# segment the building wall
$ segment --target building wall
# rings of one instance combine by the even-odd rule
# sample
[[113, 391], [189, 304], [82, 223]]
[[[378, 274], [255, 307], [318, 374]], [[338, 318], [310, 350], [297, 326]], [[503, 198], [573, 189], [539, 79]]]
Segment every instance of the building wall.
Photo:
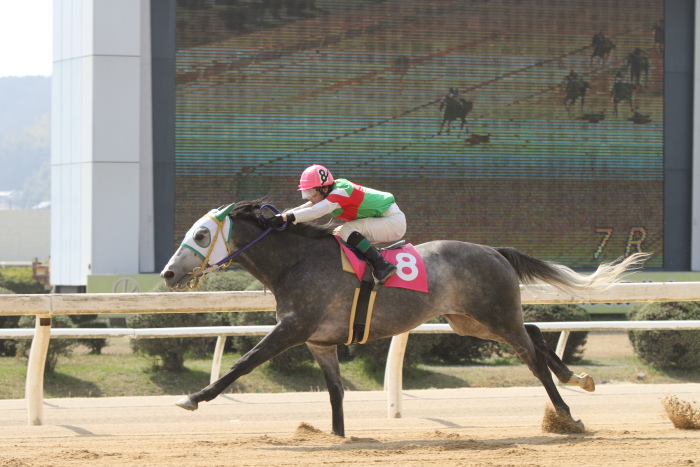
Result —
[[50, 256], [50, 243], [51, 233], [50, 218], [51, 212], [47, 210], [0, 210], [0, 262], [30, 262], [35, 258], [42, 262], [46, 262]]
[[51, 228], [52, 282], [56, 287], [85, 285], [88, 274], [133, 274], [152, 271], [152, 236], [142, 234], [152, 216], [150, 128], [150, 104], [150, 86], [143, 88], [143, 83], [150, 81], [150, 53], [142, 63], [142, 38], [150, 33], [149, 18], [142, 15], [150, 3], [146, 0], [54, 0], [54, 50], [52, 102], [52, 194]]

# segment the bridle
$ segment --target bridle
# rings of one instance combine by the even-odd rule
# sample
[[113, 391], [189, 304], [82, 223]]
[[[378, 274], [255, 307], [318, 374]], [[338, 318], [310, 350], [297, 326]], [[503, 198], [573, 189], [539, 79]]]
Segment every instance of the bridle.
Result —
[[[224, 221], [220, 221], [213, 216], [206, 215], [217, 223], [217, 228], [201, 267], [194, 268], [192, 272], [189, 272], [185, 275], [193, 275], [192, 279], [187, 281], [187, 287], [191, 289], [197, 288], [201, 278], [210, 273], [222, 268], [226, 268], [230, 266], [234, 258], [262, 239], [272, 231], [274, 227], [267, 227], [261, 234], [241, 248], [232, 253], [228, 241], [224, 241], [229, 255], [219, 261], [214, 265], [208, 266], [209, 259], [216, 244], [219, 235], [222, 231], [224, 227]], [[261, 213], [264, 208], [268, 208], [277, 214], [281, 212], [271, 204], [265, 204], [259, 207]], [[288, 224], [286, 220], [282, 226], [274, 229], [280, 231], [285, 230]], [[231, 218], [230, 230], [233, 230], [233, 219]]]

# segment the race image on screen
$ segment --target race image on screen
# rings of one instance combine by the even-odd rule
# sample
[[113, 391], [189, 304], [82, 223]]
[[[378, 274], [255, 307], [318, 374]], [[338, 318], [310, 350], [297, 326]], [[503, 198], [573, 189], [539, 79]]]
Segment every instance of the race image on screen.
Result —
[[647, 269], [663, 266], [664, 107], [663, 96], [664, 44], [663, 0], [483, 0], [178, 0], [176, 39], [176, 242], [195, 221], [215, 206], [267, 196], [280, 210], [304, 204], [296, 187], [303, 169], [313, 164], [323, 164], [337, 177], [393, 194], [408, 220], [406, 240], [414, 244], [442, 238], [498, 246], [512, 246], [536, 257], [583, 269], [639, 251], [652, 252]]

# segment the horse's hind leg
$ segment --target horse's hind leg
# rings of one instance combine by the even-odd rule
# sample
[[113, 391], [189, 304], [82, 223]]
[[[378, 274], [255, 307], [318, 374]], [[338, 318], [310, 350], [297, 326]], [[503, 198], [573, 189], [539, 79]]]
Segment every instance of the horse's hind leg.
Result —
[[341, 378], [337, 353], [337, 346], [318, 346], [307, 343], [307, 345], [323, 372], [330, 398], [332, 409], [332, 433], [344, 437], [344, 418], [343, 405], [344, 391]]
[[492, 339], [496, 337], [501, 341], [509, 344], [518, 355], [527, 365], [531, 372], [540, 380], [557, 412], [571, 418], [570, 410], [559, 393], [548, 367], [545, 354], [538, 349], [524, 327], [520, 322], [514, 323], [503, 329], [502, 321], [497, 333], [495, 329], [486, 329], [486, 323], [480, 322], [467, 315], [444, 315], [455, 332], [461, 335], [473, 335]]
[[527, 333], [523, 328], [523, 332], [518, 334], [517, 337], [507, 339], [506, 341], [515, 351], [521, 359], [525, 362], [532, 373], [541, 381], [556, 411], [560, 414], [565, 415], [571, 418], [570, 409], [559, 393], [550, 373], [544, 353], [540, 352]]
[[536, 325], [526, 323], [525, 327], [534, 345], [544, 356], [548, 366], [552, 372], [556, 375], [560, 382], [567, 384], [575, 384], [587, 391], [591, 392], [595, 391], [595, 384], [593, 378], [585, 373], [578, 375], [571, 371], [549, 346], [545, 340], [540, 330]]

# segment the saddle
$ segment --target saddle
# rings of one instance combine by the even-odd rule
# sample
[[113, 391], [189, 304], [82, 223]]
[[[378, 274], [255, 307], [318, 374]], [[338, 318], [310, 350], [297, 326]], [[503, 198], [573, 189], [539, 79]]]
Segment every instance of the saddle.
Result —
[[[392, 287], [403, 288], [428, 293], [428, 287], [427, 274], [421, 256], [412, 244], [402, 240], [387, 247], [379, 248], [380, 254], [389, 262], [396, 265], [398, 269], [397, 273], [387, 279], [384, 283], [384, 287]], [[348, 245], [336, 236], [336, 239], [340, 245], [342, 266], [344, 271], [355, 274], [359, 281], [363, 280], [364, 274], [368, 268], [364, 256]]]
[[[364, 262], [372, 268], [372, 263], [354, 247], [348, 244], [348, 243], [337, 237], [336, 237], [341, 245], [351, 252], [360, 260]], [[406, 245], [406, 241], [402, 239], [388, 246], [384, 247], [376, 248], [379, 252], [392, 250], [399, 249]], [[353, 266], [346, 260], [344, 263], [344, 270], [347, 264], [349, 270], [345, 272], [355, 272], [355, 269], [349, 269]], [[347, 258], [344, 254], [342, 258]]]
[[[364, 343], [368, 340], [374, 303], [377, 293], [382, 286], [375, 283], [372, 265], [359, 252], [336, 237], [341, 247], [341, 259], [344, 271], [355, 274], [361, 282], [355, 292], [350, 317], [348, 341], [344, 344]], [[422, 292], [428, 292], [425, 269], [419, 254], [412, 245], [402, 240], [389, 246], [377, 249], [381, 252], [387, 252], [384, 258], [400, 267], [399, 273], [389, 278], [383, 285], [389, 287], [396, 287], [405, 288]], [[406, 271], [400, 269], [405, 267]]]

